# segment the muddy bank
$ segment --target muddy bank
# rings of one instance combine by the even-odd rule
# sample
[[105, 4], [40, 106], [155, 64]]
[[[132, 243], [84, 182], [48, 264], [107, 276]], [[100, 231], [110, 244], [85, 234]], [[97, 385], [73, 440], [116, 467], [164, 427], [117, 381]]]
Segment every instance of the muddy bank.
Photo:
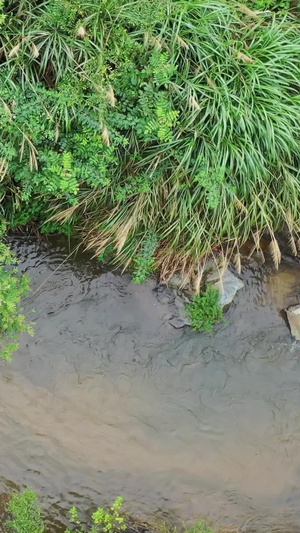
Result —
[[300, 347], [292, 340], [280, 310], [300, 300], [300, 269], [297, 263], [284, 263], [276, 273], [271, 265], [259, 266], [253, 258], [242, 275], [246, 286], [237, 296], [226, 317], [226, 322], [217, 326], [214, 336], [175, 329], [168, 323], [173, 311], [169, 293], [156, 290], [155, 279], [141, 286], [131, 284], [129, 276], [101, 270], [100, 266], [86, 257], [67, 258], [69, 253], [67, 243], [53, 240], [49, 245], [25, 237], [14, 239], [14, 247], [22, 261], [21, 268], [32, 277], [32, 294], [25, 304], [35, 323], [35, 338], [24, 338], [12, 364], [0, 363], [0, 475], [0, 491], [6, 493], [11, 484], [29, 485], [41, 495], [54, 518], [74, 504], [86, 508], [93, 502], [103, 505], [122, 495], [130, 512], [142, 514], [154, 511], [173, 512], [183, 519], [204, 515], [220, 523], [258, 527], [259, 532], [276, 528], [286, 532], [300, 526], [299, 496], [300, 488]]

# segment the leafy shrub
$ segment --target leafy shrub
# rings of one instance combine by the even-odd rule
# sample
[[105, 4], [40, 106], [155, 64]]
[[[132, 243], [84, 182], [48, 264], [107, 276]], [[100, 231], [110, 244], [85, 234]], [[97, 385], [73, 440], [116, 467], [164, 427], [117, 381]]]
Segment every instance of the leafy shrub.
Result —
[[29, 280], [26, 275], [19, 276], [17, 268], [15, 266], [17, 261], [14, 255], [5, 244], [0, 242], [0, 356], [5, 359], [10, 361], [12, 352], [18, 349], [18, 337], [21, 332], [27, 332], [32, 334], [32, 330], [31, 326], [27, 324], [25, 316], [21, 311], [20, 306], [20, 299], [27, 294], [29, 290]]
[[220, 298], [218, 290], [211, 286], [210, 285], [204, 293], [195, 296], [192, 303], [187, 305], [187, 312], [193, 329], [199, 331], [205, 331], [212, 332], [213, 326], [223, 318], [223, 312], [218, 300]]
[[32, 490], [26, 489], [22, 494], [13, 494], [13, 495], [8, 505], [8, 509], [12, 516], [12, 520], [7, 523], [8, 528], [15, 533], [44, 533], [45, 530], [41, 513], [41, 509], [39, 504], [37, 495]]

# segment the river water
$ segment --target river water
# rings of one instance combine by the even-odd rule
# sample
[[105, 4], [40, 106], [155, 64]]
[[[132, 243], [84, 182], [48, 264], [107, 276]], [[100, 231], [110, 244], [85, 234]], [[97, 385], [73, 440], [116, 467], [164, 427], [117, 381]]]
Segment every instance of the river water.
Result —
[[86, 256], [68, 257], [70, 251], [66, 240], [43, 242], [31, 236], [12, 238], [13, 247], [21, 260], [21, 270], [31, 277], [32, 292], [25, 304], [26, 312], [35, 321], [35, 337], [24, 337], [12, 363], [0, 362], [0, 507], [9, 491], [17, 486], [30, 486], [39, 493], [52, 519], [51, 531], [60, 531], [61, 516], [74, 504], [85, 509], [91, 505], [110, 503], [120, 494], [125, 498], [127, 511], [144, 515], [152, 512], [173, 513], [181, 519], [193, 519], [203, 515], [225, 526], [233, 524], [243, 531], [300, 531], [300, 345], [292, 340], [281, 311], [286, 306], [300, 301], [300, 264], [285, 261], [277, 273], [269, 263], [261, 266], [255, 258], [247, 262], [243, 275], [245, 287], [237, 296], [223, 323], [217, 326], [213, 336], [185, 330], [176, 330], [168, 323], [173, 311], [171, 292], [166, 289], [158, 290], [153, 279], [142, 285], [131, 284], [129, 275], [101, 270], [100, 265]]

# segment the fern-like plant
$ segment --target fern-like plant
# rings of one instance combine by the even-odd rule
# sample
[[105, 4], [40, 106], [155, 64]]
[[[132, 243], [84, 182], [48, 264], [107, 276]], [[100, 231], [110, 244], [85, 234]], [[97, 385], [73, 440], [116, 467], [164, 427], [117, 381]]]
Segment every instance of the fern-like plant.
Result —
[[154, 256], [158, 243], [157, 237], [153, 232], [149, 232], [146, 236], [143, 242], [141, 250], [137, 255], [134, 260], [133, 275], [132, 279], [134, 283], [141, 283], [145, 281], [154, 270], [154, 262], [155, 264]]
[[10, 360], [13, 352], [18, 349], [18, 337], [23, 332], [33, 333], [32, 327], [27, 323], [26, 318], [20, 307], [21, 298], [27, 295], [29, 290], [29, 280], [27, 276], [23, 275], [18, 275], [18, 271], [16, 266], [17, 262], [16, 258], [6, 244], [0, 242], [0, 357], [6, 360]]
[[222, 320], [223, 316], [223, 311], [219, 303], [220, 297], [218, 290], [209, 285], [207, 289], [204, 293], [195, 296], [191, 304], [187, 304], [187, 312], [193, 329], [197, 331], [205, 331], [212, 332], [215, 324]]

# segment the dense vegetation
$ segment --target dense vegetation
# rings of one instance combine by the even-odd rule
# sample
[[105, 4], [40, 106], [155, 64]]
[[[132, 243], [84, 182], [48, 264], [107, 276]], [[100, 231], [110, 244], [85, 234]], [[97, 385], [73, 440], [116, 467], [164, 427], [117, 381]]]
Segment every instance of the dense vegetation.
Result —
[[[78, 510], [75, 506], [70, 511], [70, 518], [71, 530], [67, 529], [65, 533], [71, 533], [71, 531], [85, 533], [121, 533], [126, 530], [130, 533], [141, 533], [148, 530], [158, 533], [164, 530], [164, 533], [176, 533], [176, 529], [168, 527], [166, 523], [161, 529], [158, 524], [141, 524], [123, 516], [122, 510], [123, 499], [119, 497], [109, 509], [98, 508], [92, 515], [88, 525], [86, 521], [81, 522]], [[8, 532], [19, 533], [44, 533], [48, 530], [42, 515], [42, 509], [37, 494], [28, 489], [19, 494], [13, 494], [8, 506], [8, 510], [11, 516], [10, 520], [6, 522], [6, 527]], [[185, 533], [215, 533], [206, 522], [200, 522], [191, 529], [185, 529]]]
[[257, 245], [262, 232], [269, 232], [273, 256], [278, 262], [280, 254], [274, 232], [285, 223], [290, 233], [291, 245], [296, 253], [299, 224], [300, 94], [300, 32], [298, 20], [284, 12], [254, 11], [245, 5], [221, 0], [120, 0], [8, 0], [3, 2], [0, 44], [0, 155], [2, 214], [12, 227], [34, 222], [44, 231], [78, 232], [88, 248], [101, 257], [109, 253], [125, 266], [132, 265], [138, 282], [157, 267], [165, 278], [175, 269], [193, 272], [199, 261], [212, 253], [238, 253], [240, 244], [252, 235]]

